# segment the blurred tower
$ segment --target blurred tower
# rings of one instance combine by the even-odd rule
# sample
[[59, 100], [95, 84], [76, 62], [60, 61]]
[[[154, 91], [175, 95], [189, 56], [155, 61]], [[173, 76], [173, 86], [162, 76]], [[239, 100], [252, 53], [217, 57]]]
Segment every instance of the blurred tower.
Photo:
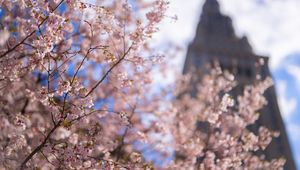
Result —
[[[204, 4], [199, 24], [197, 28], [196, 35], [193, 42], [189, 46], [184, 68], [183, 73], [191, 72], [194, 67], [197, 72], [192, 72], [200, 77], [205, 71], [206, 66], [218, 61], [223, 70], [227, 70], [234, 73], [239, 84], [233, 92], [233, 95], [241, 94], [245, 85], [255, 83], [256, 79], [256, 74], [259, 73], [264, 78], [271, 75], [268, 66], [268, 58], [263, 56], [259, 56], [254, 53], [246, 37], [239, 38], [235, 34], [231, 19], [227, 16], [221, 15], [219, 4], [216, 0], [207, 0]], [[265, 96], [269, 104], [261, 110], [261, 115], [256, 124], [249, 128], [254, 132], [258, 132], [258, 126], [262, 125], [274, 131], [280, 131], [280, 135], [278, 138], [274, 138], [271, 143], [264, 152], [268, 160], [273, 159], [271, 158], [285, 157], [287, 161], [284, 169], [292, 170], [296, 169], [295, 166], [284, 125], [277, 102], [277, 99], [274, 87], [270, 87], [265, 93]], [[261, 60], [265, 61], [265, 65], [261, 68], [257, 70], [256, 63]], [[199, 79], [195, 81], [201, 81]]]

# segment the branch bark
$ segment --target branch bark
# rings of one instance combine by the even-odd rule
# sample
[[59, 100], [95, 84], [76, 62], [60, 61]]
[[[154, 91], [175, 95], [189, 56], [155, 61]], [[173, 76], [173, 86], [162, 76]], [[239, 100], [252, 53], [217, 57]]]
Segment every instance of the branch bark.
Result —
[[50, 131], [45, 138], [42, 143], [38, 146], [26, 157], [22, 163], [21, 162], [20, 169], [23, 170], [26, 166], [27, 162], [37, 153], [44, 147], [48, 140], [51, 136], [54, 131], [60, 126], [61, 122], [60, 120]]

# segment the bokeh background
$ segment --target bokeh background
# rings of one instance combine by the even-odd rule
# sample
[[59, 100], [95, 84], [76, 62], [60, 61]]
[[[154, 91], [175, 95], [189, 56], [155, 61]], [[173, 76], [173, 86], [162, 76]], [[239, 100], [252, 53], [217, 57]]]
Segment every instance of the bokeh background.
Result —
[[[300, 168], [300, 112], [300, 41], [300, 0], [219, 0], [222, 12], [232, 18], [236, 34], [241, 37], [246, 34], [256, 54], [270, 56], [270, 67], [274, 80], [278, 98], [277, 98], [289, 137], [297, 167]], [[170, 0], [170, 9], [167, 18], [160, 26], [160, 31], [155, 38], [155, 44], [162, 49], [170, 43], [175, 43], [183, 49], [177, 53], [177, 56], [171, 56], [170, 61], [177, 66], [177, 74], [181, 72], [185, 57], [188, 44], [193, 40], [201, 12], [204, 0]], [[176, 74], [169, 72], [168, 81], [173, 81]], [[173, 18], [176, 14], [178, 20], [175, 22]]]
[[[300, 0], [219, 0], [222, 12], [232, 18], [236, 34], [241, 37], [246, 34], [256, 54], [270, 56], [270, 67], [274, 80], [278, 98], [277, 98], [289, 137], [289, 141], [292, 147], [294, 156], [298, 169], [300, 168], [300, 75]], [[171, 82], [175, 80], [176, 74], [179, 74], [182, 70], [188, 44], [193, 40], [204, 0], [170, 0], [170, 8], [168, 12], [166, 20], [160, 26], [160, 32], [154, 38], [154, 43], [159, 49], [163, 50], [171, 43], [178, 45], [182, 50], [178, 51], [175, 56], [168, 56], [172, 64], [176, 65], [175, 70], [171, 70], [169, 75], [164, 80], [164, 82]], [[161, 83], [159, 75], [156, 81]], [[84, 0], [90, 2], [94, 0]], [[0, 12], [0, 17], [4, 14]], [[174, 18], [179, 18], [175, 22]], [[128, 0], [133, 2], [135, 0]]]

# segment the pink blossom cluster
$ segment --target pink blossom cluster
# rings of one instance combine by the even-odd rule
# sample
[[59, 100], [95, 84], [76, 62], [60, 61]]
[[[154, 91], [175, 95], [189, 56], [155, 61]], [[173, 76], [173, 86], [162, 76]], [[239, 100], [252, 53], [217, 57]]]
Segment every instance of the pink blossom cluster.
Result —
[[[170, 169], [270, 169], [282, 169], [285, 162], [285, 158], [280, 158], [269, 161], [265, 159], [264, 155], [260, 155], [257, 151], [266, 149], [273, 137], [278, 137], [280, 133], [271, 131], [264, 127], [260, 127], [258, 133], [250, 131], [247, 127], [255, 122], [259, 116], [259, 110], [268, 103], [263, 95], [264, 91], [272, 85], [272, 80], [268, 78], [254, 85], [250, 85], [244, 88], [244, 93], [238, 96], [237, 104], [232, 96], [231, 98], [230, 91], [235, 87], [237, 82], [234, 81], [234, 76], [225, 71], [223, 74], [219, 68], [212, 70], [210, 74], [203, 77], [202, 83], [198, 85], [196, 92], [192, 90], [189, 85], [183, 85], [189, 83], [193, 77], [188, 74], [182, 79], [179, 88], [182, 90], [177, 90], [177, 93], [181, 93], [179, 98], [174, 101], [174, 105], [176, 109], [172, 116], [174, 125], [171, 131], [174, 138], [175, 157], [174, 161], [170, 164]], [[195, 97], [191, 96], [191, 91], [197, 95]]]

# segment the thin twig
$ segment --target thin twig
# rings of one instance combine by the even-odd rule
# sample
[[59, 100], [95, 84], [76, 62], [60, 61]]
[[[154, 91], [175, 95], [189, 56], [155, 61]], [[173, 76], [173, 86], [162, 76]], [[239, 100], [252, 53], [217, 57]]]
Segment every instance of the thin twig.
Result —
[[127, 55], [130, 51], [132, 47], [131, 45], [128, 49], [119, 60], [110, 67], [110, 68], [104, 75], [92, 88], [83, 98], [85, 98], [89, 96], [99, 85], [103, 82], [108, 75], [117, 65], [121, 63], [121, 62]]

